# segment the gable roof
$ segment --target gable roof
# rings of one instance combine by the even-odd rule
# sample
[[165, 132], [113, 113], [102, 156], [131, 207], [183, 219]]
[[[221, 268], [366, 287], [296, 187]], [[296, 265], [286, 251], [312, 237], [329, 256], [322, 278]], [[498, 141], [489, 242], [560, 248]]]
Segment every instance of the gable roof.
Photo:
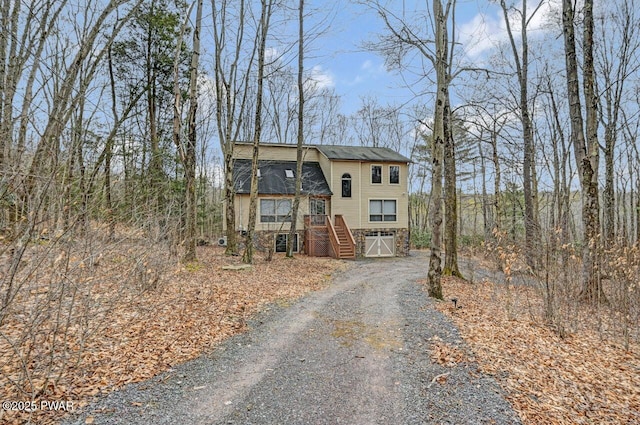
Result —
[[350, 160], [374, 162], [400, 162], [407, 163], [411, 161], [404, 156], [396, 152], [389, 148], [383, 147], [346, 146], [332, 145], [316, 145], [315, 147], [330, 160]]
[[[292, 170], [295, 177], [296, 165], [296, 161], [270, 161], [262, 160], [258, 162], [260, 174], [259, 175], [258, 194], [265, 194], [295, 195], [295, 178], [286, 177], [286, 170]], [[304, 162], [302, 170], [302, 194], [321, 195], [333, 195], [318, 162]], [[252, 161], [247, 159], [235, 159], [234, 164], [233, 176], [235, 192], [238, 194], [249, 194], [251, 183], [251, 166]]]

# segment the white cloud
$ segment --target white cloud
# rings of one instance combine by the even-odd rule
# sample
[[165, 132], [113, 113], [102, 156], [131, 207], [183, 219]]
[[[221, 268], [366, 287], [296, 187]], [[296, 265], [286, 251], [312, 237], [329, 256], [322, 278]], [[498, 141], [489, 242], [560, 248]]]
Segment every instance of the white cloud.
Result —
[[267, 47], [264, 52], [265, 58], [265, 63], [269, 64], [275, 62], [279, 60], [281, 54], [279, 50], [277, 48]]
[[460, 40], [465, 49], [467, 55], [472, 58], [476, 58], [488, 51], [493, 49], [501, 40], [506, 38], [506, 28], [504, 24], [504, 20], [499, 16], [480, 13], [473, 17], [471, 21], [461, 25], [458, 29]]
[[329, 71], [324, 69], [320, 65], [316, 65], [312, 67], [310, 72], [309, 79], [313, 84], [316, 89], [330, 88], [335, 86], [335, 82], [333, 74]]
[[[464, 47], [468, 58], [476, 59], [489, 52], [499, 45], [508, 42], [508, 33], [502, 10], [498, 7], [484, 13], [478, 13], [468, 22], [461, 24], [458, 28], [459, 40]], [[543, 2], [541, 7], [530, 20], [528, 27], [529, 38], [549, 30], [561, 19], [562, 8], [560, 0], [548, 0]], [[519, 13], [512, 12], [509, 16], [509, 22], [514, 36], [518, 41], [521, 25]], [[527, 0], [527, 15], [531, 15], [541, 0]], [[522, 1], [515, 5], [516, 10], [522, 10]]]
[[377, 78], [377, 77], [386, 73], [386, 70], [383, 63], [379, 62], [377, 65], [374, 61], [370, 59], [366, 59], [359, 67], [360, 72], [352, 79], [346, 82], [346, 85], [350, 86], [354, 86]]

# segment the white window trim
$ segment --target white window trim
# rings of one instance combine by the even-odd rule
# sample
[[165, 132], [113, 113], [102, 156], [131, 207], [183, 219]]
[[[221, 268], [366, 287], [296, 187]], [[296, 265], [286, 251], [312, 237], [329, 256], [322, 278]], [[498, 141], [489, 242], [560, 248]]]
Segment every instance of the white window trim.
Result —
[[[369, 175], [370, 179], [369, 178], [371, 186], [372, 185], [382, 185], [384, 182], [384, 172], [383, 174], [384, 166], [381, 164], [371, 164], [370, 167], [370, 171]], [[376, 167], [380, 167], [380, 183], [374, 183], [373, 180], [373, 173], [372, 171], [374, 166]]]
[[[389, 165], [389, 173], [388, 171], [389, 179], [389, 184], [392, 185], [400, 185], [401, 179], [401, 169], [400, 165]], [[398, 182], [396, 183], [392, 183], [391, 180], [391, 167], [397, 167], [398, 169]]]
[[[259, 222], [267, 224], [282, 223], [289, 223], [293, 220], [290, 218], [289, 220], [279, 221], [277, 219], [278, 215], [277, 213], [278, 203], [282, 201], [289, 201], [290, 205], [288, 215], [291, 215], [291, 209], [294, 201], [290, 198], [260, 198], [258, 203], [259, 205]], [[276, 214], [270, 214], [268, 215], [276, 217], [276, 221], [263, 221], [262, 218], [263, 215], [267, 215], [262, 213], [262, 202], [262, 201], [271, 200], [275, 201], [275, 210]]]
[[[368, 223], [373, 224], [395, 223], [399, 222], [398, 218], [399, 212], [399, 200], [396, 198], [368, 198], [367, 203], [368, 213], [367, 215]], [[371, 221], [370, 203], [372, 201], [395, 201], [396, 207], [396, 211], [395, 215], [397, 220], [391, 221], [385, 221], [384, 218], [384, 202], [383, 202], [382, 221]]]
[[[340, 180], [340, 184], [341, 198], [344, 199], [353, 199], [353, 178], [352, 178], [350, 173], [343, 173], [343, 174]], [[348, 196], [344, 196], [343, 184], [345, 180], [350, 182], [349, 189], [350, 195]], [[350, 176], [348, 178], [343, 176], [345, 175], [345, 174]]]
[[[285, 247], [288, 240], [289, 234], [287, 233], [278, 233], [274, 234], [274, 253], [286, 253], [286, 247], [284, 251], [277, 251], [277, 240], [278, 236], [282, 235], [285, 236]], [[300, 239], [298, 233], [295, 233], [295, 239], [296, 243], [294, 244], [294, 248], [293, 252], [296, 253], [300, 252], [299, 251], [300, 245]]]

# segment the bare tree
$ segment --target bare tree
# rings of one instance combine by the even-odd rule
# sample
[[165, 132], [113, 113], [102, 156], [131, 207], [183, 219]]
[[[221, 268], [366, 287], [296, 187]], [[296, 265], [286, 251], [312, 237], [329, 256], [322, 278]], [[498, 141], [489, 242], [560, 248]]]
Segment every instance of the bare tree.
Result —
[[[387, 61], [391, 64], [401, 65], [404, 54], [409, 50], [416, 49], [421, 56], [432, 64], [436, 75], [436, 97], [435, 101], [431, 160], [432, 162], [431, 206], [429, 210], [432, 229], [431, 246], [431, 255], [429, 263], [429, 293], [431, 297], [442, 298], [441, 277], [443, 273], [461, 276], [457, 264], [456, 240], [457, 236], [457, 199], [455, 177], [455, 145], [450, 123], [451, 117], [449, 91], [452, 80], [468, 68], [461, 68], [454, 72], [452, 70], [454, 53], [453, 49], [455, 37], [449, 42], [449, 20], [455, 21], [455, 0], [447, 0], [444, 6], [441, 0], [433, 0], [430, 18], [434, 36], [433, 40], [420, 34], [402, 18], [396, 16], [388, 9], [376, 2], [374, 6], [391, 35], [376, 46], [380, 50], [387, 56]], [[442, 208], [443, 198], [446, 198], [445, 207], [445, 236], [447, 244], [443, 271], [442, 250], [442, 225], [443, 221]], [[442, 184], [443, 171], [445, 175], [445, 197]]]
[[603, 200], [603, 238], [608, 243], [614, 242], [615, 233], [615, 223], [614, 158], [618, 136], [620, 115], [629, 78], [640, 65], [637, 58], [637, 52], [640, 48], [638, 37], [639, 22], [634, 7], [627, 2], [615, 2], [615, 9], [609, 9], [599, 18], [600, 28], [598, 42], [595, 46], [597, 58], [596, 64], [601, 78], [600, 114], [599, 119], [604, 128], [604, 145], [602, 149], [605, 166], [605, 183], [602, 196]]
[[[525, 256], [527, 264], [532, 270], [536, 270], [538, 261], [537, 254], [539, 250], [540, 237], [539, 224], [537, 218], [536, 206], [537, 190], [533, 190], [536, 185], [532, 181], [535, 164], [533, 160], [534, 152], [534, 139], [533, 126], [529, 107], [528, 88], [529, 80], [528, 76], [529, 58], [528, 34], [527, 29], [531, 21], [540, 9], [544, 2], [540, 0], [530, 15], [527, 14], [527, 1], [522, 3], [521, 10], [507, 7], [505, 0], [501, 0], [500, 2], [513, 55], [520, 90], [519, 101], [519, 108], [524, 146], [523, 171], [523, 182], [525, 213], [524, 221], [525, 225]], [[512, 11], [520, 16], [520, 52], [519, 52], [511, 27], [509, 12]]]
[[[546, 161], [553, 183], [553, 195], [550, 210], [550, 230], [560, 229], [559, 238], [554, 235], [550, 238], [550, 252], [555, 252], [557, 242], [564, 244], [570, 239], [569, 217], [571, 213], [570, 206], [570, 199], [571, 191], [569, 181], [569, 174], [567, 170], [571, 147], [566, 138], [560, 110], [557, 103], [555, 89], [552, 83], [550, 71], [545, 69], [547, 105], [545, 109], [546, 125], [548, 133], [548, 138], [551, 145], [551, 159]], [[566, 260], [566, 249], [563, 253], [563, 260]], [[545, 150], [542, 150], [543, 157], [547, 155]]]
[[[241, 136], [245, 126], [245, 117], [248, 112], [248, 99], [250, 92], [250, 78], [257, 47], [246, 34], [247, 6], [245, 0], [241, 0], [237, 3], [228, 1], [212, 1], [212, 21], [214, 45], [215, 112], [219, 141], [223, 157], [224, 177], [225, 220], [227, 241], [226, 255], [238, 255], [235, 210], [235, 194], [233, 176], [233, 155], [235, 143]], [[251, 45], [248, 52], [242, 48], [247, 45]]]
[[580, 96], [574, 24], [575, 15], [572, 0], [563, 0], [563, 29], [566, 65], [567, 88], [571, 121], [571, 138], [574, 150], [574, 156], [579, 173], [582, 195], [583, 245], [582, 249], [583, 273], [582, 280], [583, 286], [581, 297], [590, 302], [605, 300], [600, 275], [601, 271], [598, 262], [598, 251], [600, 247], [599, 226], [599, 206], [597, 173], [598, 169], [599, 149], [597, 137], [597, 100], [594, 89], [593, 32], [593, 0], [585, 0], [584, 8], [583, 65], [583, 81], [586, 115], [586, 120], [583, 119]]
[[293, 257], [293, 251], [296, 231], [296, 227], [301, 195], [302, 183], [303, 153], [304, 131], [305, 98], [304, 77], [304, 55], [305, 51], [304, 36], [304, 0], [299, 0], [298, 23], [299, 21], [298, 46], [298, 68], [297, 77], [298, 99], [297, 136], [296, 161], [295, 195], [293, 203], [289, 236], [287, 240], [286, 253], [287, 257]]
[[260, 142], [261, 138], [263, 108], [263, 96], [266, 44], [272, 12], [273, 0], [261, 0], [261, 14], [256, 39], [256, 43], [258, 47], [257, 78], [256, 98], [254, 122], [253, 149], [252, 159], [249, 213], [249, 219], [245, 243], [245, 250], [243, 254], [243, 262], [250, 264], [253, 262], [254, 244], [254, 236], [257, 212], [258, 178], [257, 174], [258, 168]]
[[[68, 106], [77, 102], [85, 93], [90, 82], [94, 77], [97, 68], [106, 54], [106, 48], [97, 52], [93, 50], [97, 39], [104, 30], [105, 23], [109, 17], [121, 4], [123, 0], [111, 0], [103, 9], [87, 31], [86, 35], [83, 40], [66, 73], [61, 80], [59, 89], [55, 93], [47, 123], [34, 153], [26, 186], [27, 193], [31, 193], [34, 187], [36, 175], [41, 175], [43, 171], [51, 168], [50, 160], [55, 157], [55, 151], [64, 127], [69, 120], [73, 109]], [[139, 0], [132, 9], [108, 37], [105, 44], [110, 44], [117, 36], [124, 25], [128, 22], [128, 18], [135, 12], [141, 1]], [[85, 78], [77, 82], [84, 62], [90, 54], [94, 55], [88, 70], [85, 74]], [[77, 83], [80, 89], [74, 92]]]
[[183, 141], [181, 124], [182, 116], [181, 88], [179, 82], [179, 66], [182, 41], [186, 25], [183, 25], [177, 45], [174, 66], [174, 123], [173, 136], [179, 156], [184, 168], [185, 189], [184, 194], [184, 204], [185, 208], [184, 217], [185, 232], [184, 243], [186, 250], [182, 260], [187, 263], [197, 260], [196, 247], [196, 218], [196, 184], [195, 180], [196, 162], [196, 139], [197, 135], [196, 122], [196, 115], [198, 104], [198, 73], [200, 50], [200, 37], [202, 17], [203, 0], [197, 0], [192, 6], [187, 13], [188, 18], [194, 5], [197, 3], [195, 26], [193, 34], [193, 42], [190, 67], [189, 90], [189, 107], [187, 119], [188, 130], [187, 141]]

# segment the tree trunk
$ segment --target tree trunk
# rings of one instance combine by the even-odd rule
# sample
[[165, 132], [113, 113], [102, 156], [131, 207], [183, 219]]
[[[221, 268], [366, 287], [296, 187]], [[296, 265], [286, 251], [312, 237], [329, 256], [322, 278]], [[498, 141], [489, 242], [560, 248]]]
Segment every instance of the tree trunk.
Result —
[[605, 243], [610, 244], [615, 240], [615, 202], [614, 179], [614, 157], [615, 141], [612, 127], [606, 124], [605, 128], [604, 139], [605, 145], [603, 150], [605, 166], [605, 183], [602, 196], [603, 204], [603, 239]]
[[499, 237], [498, 232], [502, 231], [502, 215], [503, 213], [501, 191], [501, 179], [500, 158], [499, 158], [497, 141], [498, 135], [495, 125], [491, 132], [492, 160], [494, 168], [494, 206], [495, 210], [494, 227], [494, 237]]
[[523, 137], [523, 187], [525, 208], [524, 215], [525, 239], [525, 257], [528, 267], [532, 270], [536, 270], [538, 261], [537, 254], [539, 250], [539, 226], [535, 209], [537, 193], [533, 190], [535, 185], [533, 181], [533, 169], [534, 165], [533, 158], [534, 153], [533, 132], [533, 127], [528, 106], [528, 50], [527, 29], [528, 19], [527, 15], [526, 2], [522, 2], [521, 20], [520, 24], [521, 30], [521, 58], [515, 43], [510, 24], [507, 7], [504, 0], [500, 1], [512, 50], [520, 89], [519, 98], [519, 106]]
[[[103, 24], [109, 16], [121, 3], [117, 0], [111, 0], [104, 8], [89, 30], [72, 61], [52, 99], [51, 108], [45, 128], [36, 147], [25, 186], [27, 197], [33, 192], [36, 182], [36, 177], [51, 171], [50, 167], [52, 159], [56, 158], [59, 141], [65, 125], [70, 119], [70, 104], [80, 96], [84, 95], [88, 81], [81, 81], [79, 93], [74, 93], [74, 89], [78, 87], [78, 77], [82, 64], [91, 53], [95, 42], [104, 29]], [[96, 54], [91, 66], [95, 68], [100, 62], [104, 52]], [[117, 35], [121, 25], [108, 35], [111, 42]], [[139, 6], [139, 0], [129, 14], [130, 15]], [[121, 21], [123, 25], [128, 16]]]
[[445, 130], [444, 123], [448, 94], [447, 68], [448, 48], [448, 41], [446, 20], [440, 0], [433, 0], [433, 8], [435, 24], [436, 53], [435, 62], [437, 88], [434, 112], [434, 120], [432, 144], [432, 172], [431, 205], [429, 209], [432, 231], [428, 277], [428, 293], [431, 298], [443, 299], [442, 286], [441, 287], [442, 267], [442, 171], [444, 156]]
[[[212, 20], [214, 47], [215, 90], [216, 120], [219, 140], [224, 162], [225, 204], [225, 215], [227, 245], [225, 255], [238, 255], [237, 230], [235, 207], [235, 192], [233, 178], [233, 170], [234, 164], [233, 155], [236, 141], [239, 137], [245, 123], [245, 114], [248, 108], [246, 104], [249, 92], [249, 82], [255, 54], [258, 47], [257, 43], [253, 43], [250, 58], [244, 71], [241, 65], [240, 55], [244, 47], [248, 42], [245, 38], [245, 1], [241, 0], [233, 2], [229, 0], [220, 1], [212, 0]], [[237, 15], [227, 13], [231, 2], [237, 4], [238, 10]], [[230, 60], [225, 57], [227, 50], [232, 52]], [[228, 49], [227, 40], [233, 40], [234, 44]], [[227, 23], [230, 18], [232, 23]]]
[[445, 139], [444, 148], [444, 176], [445, 196], [444, 200], [445, 208], [445, 265], [442, 273], [446, 276], [454, 276], [463, 278], [458, 266], [457, 253], [457, 226], [458, 212], [456, 182], [455, 149], [455, 143], [453, 136], [450, 103], [447, 90], [443, 118], [444, 135]]
[[571, 0], [563, 0], [563, 30], [566, 58], [568, 95], [571, 120], [571, 134], [576, 164], [578, 168], [582, 192], [582, 211], [583, 233], [582, 261], [583, 261], [581, 298], [589, 302], [605, 300], [600, 277], [600, 268], [598, 263], [599, 237], [599, 207], [597, 177], [597, 167], [598, 159], [596, 107], [593, 85], [593, 17], [592, 12], [593, 0], [586, 0], [584, 10], [584, 91], [587, 115], [586, 124], [586, 139], [580, 101], [578, 70], [575, 43], [574, 18], [573, 6]]
[[292, 211], [292, 215], [289, 236], [287, 240], [286, 253], [287, 257], [293, 257], [293, 251], [295, 238], [302, 185], [303, 152], [304, 126], [304, 110], [305, 102], [303, 72], [304, 72], [304, 0], [300, 0], [299, 5], [299, 28], [298, 51], [298, 73], [297, 78], [298, 98], [298, 113], [297, 144], [296, 159], [295, 194]]
[[[113, 139], [111, 136], [106, 142], [105, 148], [104, 171], [105, 175], [104, 180], [105, 204], [105, 213], [107, 222], [109, 226], [108, 233], [108, 241], [113, 241], [115, 234], [115, 220], [112, 202], [111, 177], [111, 163], [113, 151]], [[109, 45], [107, 57], [108, 59], [108, 70], [110, 85], [112, 105], [111, 103], [113, 117], [115, 122], [119, 122], [117, 108], [116, 87], [111, 49]]]
[[486, 170], [485, 160], [484, 152], [482, 148], [482, 136], [481, 136], [478, 143], [479, 153], [481, 163], [482, 195], [481, 193], [482, 201], [483, 231], [484, 239], [485, 243], [489, 241], [491, 237], [491, 227], [492, 225], [490, 217], [490, 211], [487, 191]]
[[196, 119], [196, 115], [198, 103], [198, 73], [200, 50], [200, 36], [202, 17], [203, 0], [198, 0], [197, 4], [195, 28], [193, 36], [193, 49], [191, 63], [189, 88], [190, 92], [188, 119], [188, 134], [184, 161], [186, 220], [185, 245], [186, 251], [182, 262], [192, 262], [197, 260], [196, 247], [197, 231], [196, 227], [197, 215], [197, 203], [195, 183], [196, 178], [195, 174], [196, 170], [196, 144], [197, 138]]
[[249, 213], [249, 219], [247, 233], [245, 242], [246, 246], [243, 255], [243, 262], [249, 264], [253, 263], [254, 247], [254, 236], [257, 214], [258, 179], [257, 175], [259, 155], [259, 149], [262, 127], [262, 112], [265, 58], [266, 42], [269, 26], [269, 22], [271, 14], [272, 0], [261, 0], [261, 15], [257, 40], [259, 45], [258, 50], [257, 85], [254, 126], [253, 148]]

